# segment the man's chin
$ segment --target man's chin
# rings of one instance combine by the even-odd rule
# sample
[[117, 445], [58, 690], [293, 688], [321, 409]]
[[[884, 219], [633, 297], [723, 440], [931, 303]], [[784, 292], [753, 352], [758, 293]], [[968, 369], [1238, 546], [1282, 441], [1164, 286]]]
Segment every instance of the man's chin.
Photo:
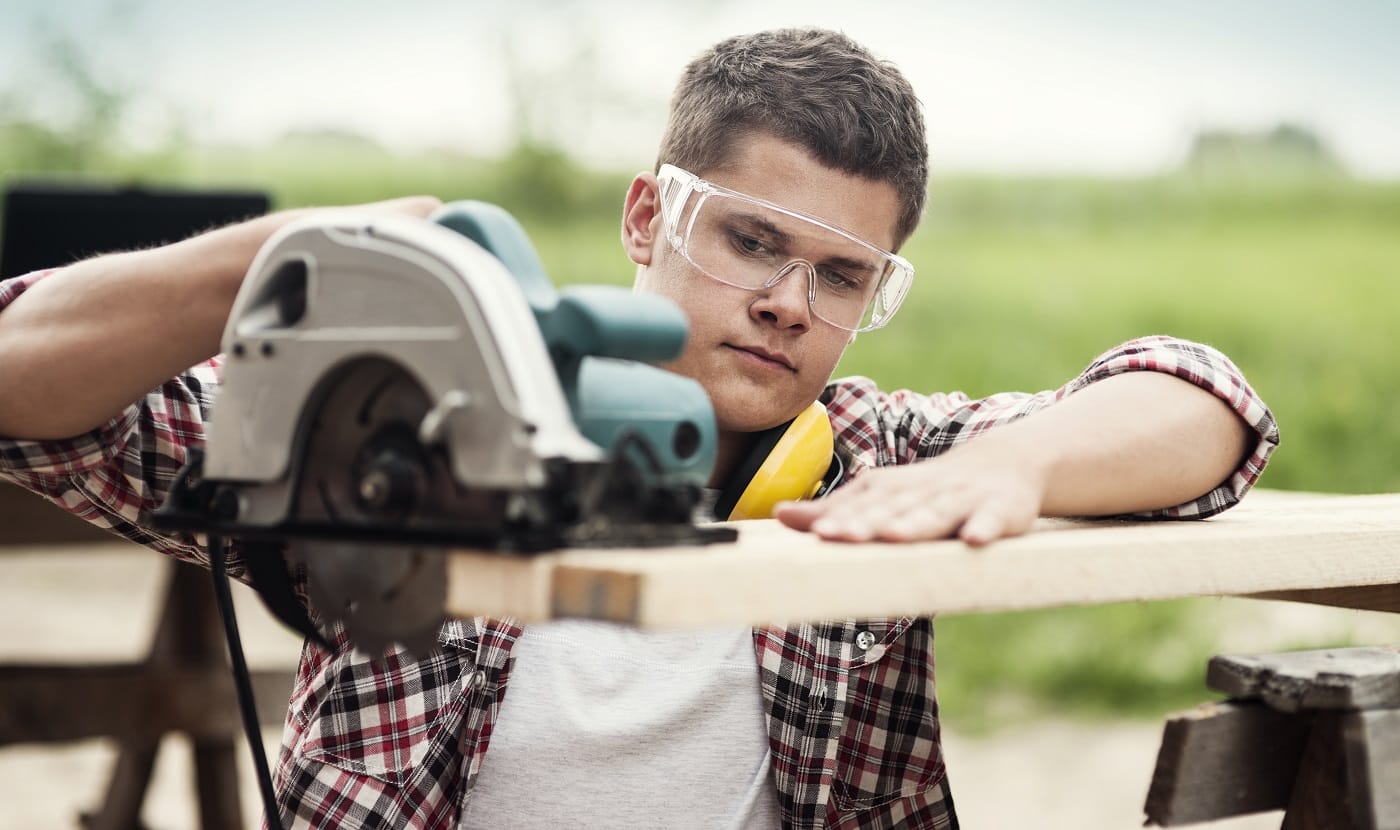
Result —
[[773, 407], [746, 407], [741, 405], [730, 407], [716, 407], [716, 421], [720, 432], [732, 432], [749, 433], [760, 432], [781, 425], [795, 418], [808, 404], [790, 410], [779, 410]]

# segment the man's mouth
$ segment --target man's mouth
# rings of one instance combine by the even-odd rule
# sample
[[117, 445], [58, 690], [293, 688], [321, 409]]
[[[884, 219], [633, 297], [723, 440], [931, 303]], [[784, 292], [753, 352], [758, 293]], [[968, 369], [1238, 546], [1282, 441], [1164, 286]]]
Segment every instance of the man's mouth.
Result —
[[774, 352], [755, 346], [742, 346], [731, 344], [723, 344], [728, 348], [737, 352], [745, 359], [759, 366], [770, 369], [792, 372], [797, 371], [790, 358], [780, 352]]

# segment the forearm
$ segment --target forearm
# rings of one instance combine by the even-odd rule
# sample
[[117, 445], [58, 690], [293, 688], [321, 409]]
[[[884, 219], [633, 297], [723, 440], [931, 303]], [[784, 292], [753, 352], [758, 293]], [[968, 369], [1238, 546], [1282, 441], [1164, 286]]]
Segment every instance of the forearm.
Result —
[[938, 400], [924, 405], [931, 417], [945, 420], [908, 443], [916, 455], [911, 461], [867, 470], [822, 500], [780, 505], [774, 515], [788, 526], [810, 530], [828, 539], [850, 541], [932, 539], [955, 535], [975, 545], [1026, 532], [1041, 515], [1091, 516], [1151, 512], [1161, 515], [1209, 516], [1232, 504], [1257, 478], [1279, 437], [1272, 415], [1229, 360], [1208, 347], [1162, 336], [1131, 341], [1101, 355], [1083, 374], [1059, 390], [1032, 396], [1006, 394], [956, 406], [957, 400]]
[[1090, 385], [1035, 415], [987, 433], [981, 440], [996, 445], [1001, 452], [1017, 454], [1044, 474], [1044, 498], [1039, 512], [1043, 515], [1114, 515], [1169, 507], [1195, 499], [1225, 481], [1237, 468], [1254, 432], [1224, 401], [1204, 389], [1161, 372], [1137, 371], [1111, 377]]
[[[275, 213], [155, 249], [102, 256], [69, 266], [33, 285], [0, 312], [0, 436], [43, 440], [71, 437], [101, 425], [132, 402], [184, 370], [215, 355], [240, 284], [257, 251], [277, 230], [315, 209]], [[433, 197], [419, 196], [336, 209], [373, 214], [395, 213], [425, 218], [441, 204]]]
[[218, 352], [220, 335], [244, 274], [258, 248], [277, 229], [298, 216], [295, 212], [286, 212], [227, 227], [160, 248], [106, 255], [80, 262], [36, 283], [0, 314], [0, 436], [37, 439], [64, 438], [95, 427], [159, 384]]

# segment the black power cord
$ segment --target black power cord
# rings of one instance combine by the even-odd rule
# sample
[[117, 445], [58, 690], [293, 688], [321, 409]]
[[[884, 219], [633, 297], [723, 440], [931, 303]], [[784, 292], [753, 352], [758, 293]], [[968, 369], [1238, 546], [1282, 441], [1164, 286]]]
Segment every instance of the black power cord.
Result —
[[269, 830], [282, 830], [279, 811], [268, 762], [262, 741], [249, 671], [246, 662], [237, 625], [227, 570], [223, 537], [210, 532], [208, 540], [215, 597], [224, 629], [244, 731], [253, 760], [264, 807], [265, 820]]

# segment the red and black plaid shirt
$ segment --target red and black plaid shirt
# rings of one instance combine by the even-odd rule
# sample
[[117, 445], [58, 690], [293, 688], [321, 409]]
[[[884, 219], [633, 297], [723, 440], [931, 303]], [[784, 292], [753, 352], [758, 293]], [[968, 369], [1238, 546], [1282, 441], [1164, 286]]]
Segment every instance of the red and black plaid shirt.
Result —
[[[342, 636], [329, 653], [309, 644], [302, 652], [275, 778], [287, 827], [337, 828], [342, 826], [452, 828], [468, 801], [508, 685], [512, 646], [522, 631], [512, 620], [452, 620], [441, 629], [439, 653], [421, 660], [393, 651], [377, 661], [353, 651]], [[931, 618], [871, 620], [831, 620], [785, 628], [755, 629], [753, 634], [784, 826], [794, 828], [956, 828], [941, 752]], [[1272, 415], [1227, 358], [1209, 347], [1162, 337], [1135, 340], [1105, 353], [1069, 385], [1039, 394], [1001, 394], [975, 401], [959, 394], [884, 393], [866, 378], [843, 379], [828, 386], [823, 395], [850, 480], [871, 467], [903, 464], [940, 454], [994, 426], [1025, 416], [1099, 380], [1128, 371], [1163, 371], [1208, 389], [1230, 405], [1259, 435], [1255, 448], [1227, 482], [1191, 502], [1155, 513], [1162, 517], [1202, 518], [1232, 506], [1256, 481], [1279, 438]], [[49, 498], [76, 515], [183, 561], [208, 565], [208, 551], [190, 540], [155, 533], [147, 518], [161, 503], [189, 448], [201, 444], [219, 376], [217, 358], [173, 379], [88, 434], [56, 442], [0, 441], [0, 476]], [[42, 274], [0, 283], [1, 310]], [[242, 573], [234, 552], [230, 572]]]

